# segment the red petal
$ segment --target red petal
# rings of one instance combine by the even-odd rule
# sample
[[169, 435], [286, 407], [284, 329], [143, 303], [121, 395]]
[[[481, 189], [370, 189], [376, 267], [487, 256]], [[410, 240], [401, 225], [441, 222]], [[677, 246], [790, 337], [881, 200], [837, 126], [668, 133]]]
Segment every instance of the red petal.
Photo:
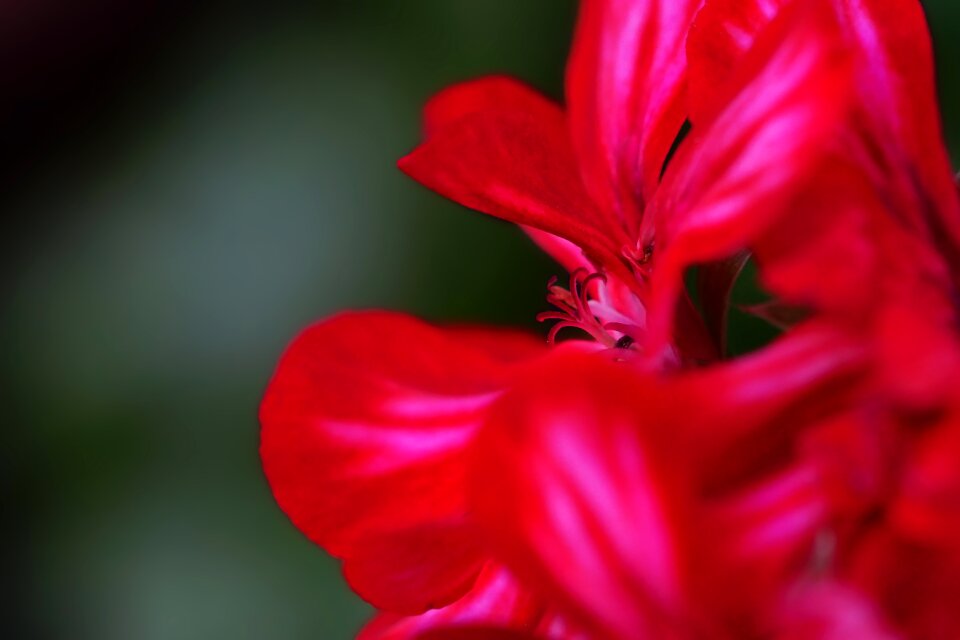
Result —
[[538, 115], [548, 114], [551, 119], [562, 119], [559, 106], [533, 89], [518, 80], [505, 76], [489, 76], [453, 85], [441, 91], [429, 100], [423, 109], [424, 134], [427, 139], [438, 134], [445, 128], [468, 116], [485, 112], [505, 111]]
[[429, 136], [418, 148], [399, 162], [401, 170], [429, 188], [467, 207], [559, 236], [577, 245], [597, 259], [614, 265], [619, 263], [620, 248], [627, 244], [627, 237], [619, 222], [595, 205], [583, 188], [570, 144], [563, 113], [558, 106], [517, 83], [498, 78], [491, 78], [455, 86], [441, 93], [426, 108]]
[[832, 13], [818, 1], [783, 14], [767, 31], [738, 70], [736, 95], [714, 121], [694, 130], [671, 163], [644, 223], [640, 242], [656, 242], [650, 324], [651, 353], [659, 353], [668, 340], [674, 304], [681, 291], [683, 271], [690, 265], [723, 258], [743, 249], [780, 214], [792, 195], [802, 187], [817, 159], [825, 155], [847, 109], [850, 67]]
[[[814, 469], [790, 462], [792, 433], [831, 410], [855, 355], [839, 337], [807, 327], [753, 357], [665, 380], [640, 374], [628, 364], [587, 357], [555, 359], [497, 400], [476, 442], [471, 479], [474, 511], [505, 559], [524, 581], [542, 586], [592, 632], [615, 637], [665, 637], [675, 629], [710, 631], [717, 621], [703, 618], [713, 612], [732, 616], [771, 597], [809, 553], [816, 533], [828, 517], [828, 501]], [[731, 572], [742, 577], [736, 591], [725, 587]], [[705, 547], [698, 533], [709, 530], [712, 544]]]
[[[714, 501], [706, 510], [699, 529], [710, 532], [710, 546], [704, 549], [696, 532], [692, 553], [700, 558], [696, 569], [702, 603], [744, 631], [751, 629], [759, 633], [742, 633], [746, 636], [758, 635], [766, 624], [765, 615], [785, 588], [810, 572], [818, 537], [830, 524], [829, 498], [814, 465], [787, 462], [779, 469], [752, 480], [745, 488]], [[737, 589], [728, 589], [730, 575], [737, 575]]]
[[[875, 186], [900, 220], [909, 224], [950, 259], [956, 279], [960, 279], [960, 202], [955, 191], [949, 158], [944, 145], [937, 104], [932, 50], [921, 3], [914, 0], [833, 0], [847, 41], [855, 48], [857, 108], [853, 123], [861, 137], [856, 148], [847, 149], [873, 178]], [[785, 0], [709, 0], [696, 19], [687, 44], [690, 63], [690, 107], [695, 123], [706, 119], [722, 105], [734, 71], [764, 25], [789, 2]]]
[[764, 287], [785, 303], [836, 316], [861, 326], [874, 323], [880, 316], [878, 308], [895, 301], [923, 310], [931, 325], [952, 323], [954, 315], [951, 299], [953, 289], [949, 271], [936, 250], [890, 215], [887, 203], [860, 169], [845, 159], [832, 158], [820, 166], [802, 193], [793, 199], [788, 213], [777, 220], [753, 246]]
[[452, 632], [461, 628], [471, 628], [477, 626], [495, 626], [503, 630], [532, 631], [540, 624], [544, 614], [543, 604], [535, 597], [522, 588], [508, 572], [501, 567], [489, 566], [483, 573], [472, 590], [459, 600], [451, 605], [415, 616], [403, 616], [387, 613], [381, 613], [369, 623], [359, 635], [357, 640], [406, 640], [417, 638], [433, 630]]
[[261, 454], [265, 472], [279, 505], [308, 537], [345, 561], [345, 571], [354, 588], [377, 606], [412, 614], [448, 603], [469, 589], [484, 558], [471, 539], [464, 494], [464, 452], [489, 404], [524, 366], [516, 358], [532, 358], [546, 350], [536, 338], [475, 330], [442, 331], [400, 314], [372, 312], [340, 315], [304, 331], [283, 356], [261, 406]]
[[839, 0], [838, 5], [849, 38], [856, 43], [858, 52], [857, 85], [861, 103], [862, 124], [867, 130], [867, 153], [872, 153], [885, 171], [878, 184], [881, 191], [888, 190], [891, 198], [900, 199], [900, 215], [909, 218], [912, 209], [918, 217], [919, 231], [950, 258], [956, 278], [960, 278], [960, 202], [955, 191], [950, 161], [943, 140], [937, 99], [932, 47], [921, 3], [914, 0]]
[[867, 349], [856, 337], [825, 324], [810, 322], [792, 330], [760, 352], [682, 376], [672, 382], [673, 419], [682, 425], [696, 425], [694, 441], [704, 457], [705, 483], [715, 491], [726, 490], [752, 480], [794, 456], [796, 434], [808, 425], [827, 418], [839, 407], [847, 406], [859, 393], [859, 381], [869, 363]]
[[681, 502], [673, 498], [686, 472], [684, 464], [671, 464], [664, 454], [673, 435], [671, 430], [638, 421], [637, 409], [653, 394], [639, 386], [627, 368], [585, 358], [556, 363], [494, 405], [487, 426], [477, 440], [473, 484], [475, 510], [522, 579], [543, 587], [602, 637], [663, 637], [664, 613], [678, 611], [682, 588], [674, 534], [676, 517], [671, 511]]
[[805, 190], [793, 201], [790, 212], [768, 230], [754, 248], [763, 287], [788, 304], [806, 307], [814, 311], [851, 315], [872, 307], [877, 299], [884, 296], [878, 293], [880, 279], [889, 272], [890, 263], [884, 261], [885, 245], [893, 247], [886, 239], [891, 226], [870, 186], [854, 168], [845, 163], [832, 161], [823, 164]]
[[724, 107], [730, 96], [731, 82], [742, 59], [754, 44], [758, 35], [791, 0], [706, 0], [693, 21], [687, 41], [687, 55], [689, 71], [688, 90], [688, 104], [691, 119], [695, 125], [709, 121]]
[[658, 181], [664, 160], [685, 118], [682, 100], [686, 62], [682, 51], [690, 21], [703, 0], [586, 0], [582, 5], [573, 49], [567, 71], [567, 97], [571, 129], [585, 182], [598, 203], [607, 210], [617, 212], [628, 227], [635, 229], [645, 202]]

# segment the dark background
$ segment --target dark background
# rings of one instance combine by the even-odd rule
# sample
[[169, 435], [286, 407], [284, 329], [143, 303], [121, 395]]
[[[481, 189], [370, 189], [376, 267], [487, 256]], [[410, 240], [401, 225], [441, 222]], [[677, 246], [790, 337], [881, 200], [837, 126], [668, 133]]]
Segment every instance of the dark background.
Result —
[[[510, 72], [558, 98], [575, 12], [574, 0], [357, 0], [261, 3], [8, 0], [0, 12], [0, 206], [4, 215], [0, 377], [7, 410], [0, 462], [4, 596], [0, 635], [17, 638], [126, 639], [350, 638], [370, 612], [342, 584], [336, 564], [297, 533], [274, 504], [259, 469], [256, 411], [260, 396], [281, 350], [301, 327], [338, 309], [379, 307], [405, 310], [427, 318], [534, 326], [548, 277], [558, 270], [515, 229], [448, 203], [405, 180], [393, 163], [418, 141], [420, 106], [431, 93], [454, 81], [494, 72]], [[953, 158], [960, 158], [960, 6], [953, 0], [929, 0], [927, 6], [938, 52], [942, 102]]]

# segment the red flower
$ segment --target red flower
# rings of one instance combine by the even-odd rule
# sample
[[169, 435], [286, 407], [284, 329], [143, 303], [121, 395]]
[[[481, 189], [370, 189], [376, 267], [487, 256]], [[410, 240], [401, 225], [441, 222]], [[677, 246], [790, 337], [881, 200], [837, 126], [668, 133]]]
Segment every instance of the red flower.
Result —
[[[360, 635], [364, 638], [638, 638], [829, 638], [948, 637], [960, 624], [950, 605], [960, 593], [960, 476], [952, 463], [960, 454], [960, 347], [957, 316], [960, 251], [960, 206], [937, 126], [929, 44], [919, 8], [913, 1], [584, 0], [568, 72], [566, 111], [515, 81], [494, 76], [449, 88], [429, 102], [425, 112], [425, 140], [400, 166], [421, 183], [467, 206], [516, 223], [572, 273], [569, 290], [551, 284], [554, 328], [579, 327], [596, 340], [545, 346], [526, 336], [503, 331], [435, 328], [401, 315], [379, 312], [343, 314], [308, 329], [284, 355], [261, 408], [263, 466], [280, 506], [306, 535], [342, 561], [348, 583], [382, 612]], [[729, 289], [749, 251], [756, 256], [762, 283], [777, 299], [760, 312], [782, 319], [786, 309], [805, 319], [757, 355], [720, 363]], [[699, 265], [702, 316], [685, 295], [683, 273]], [[931, 579], [923, 597], [907, 598], [921, 574]], [[667, 162], [685, 118], [693, 127]]]

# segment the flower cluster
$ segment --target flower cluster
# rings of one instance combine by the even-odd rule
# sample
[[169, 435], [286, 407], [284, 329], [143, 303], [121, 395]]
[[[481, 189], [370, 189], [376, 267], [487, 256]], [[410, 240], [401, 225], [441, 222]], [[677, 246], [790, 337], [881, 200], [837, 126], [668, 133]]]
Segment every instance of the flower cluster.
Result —
[[[960, 639], [960, 196], [941, 137], [930, 40], [919, 0], [583, 0], [561, 107], [508, 77], [488, 77], [447, 88], [426, 105], [424, 141], [399, 164], [413, 179], [465, 206], [518, 224], [571, 274], [568, 288], [551, 281], [544, 320], [557, 321], [548, 342], [506, 330], [434, 327], [398, 313], [343, 313], [307, 329], [284, 354], [261, 407], [263, 465], [277, 501], [298, 528], [339, 560], [350, 587], [381, 611], [359, 635], [365, 640], [419, 638], [680, 640], [738, 638]], [[748, 355], [729, 357], [725, 348], [730, 290], [748, 260], [770, 301], [747, 310], [784, 329], [774, 342]], [[553, 340], [561, 328], [582, 339]]]

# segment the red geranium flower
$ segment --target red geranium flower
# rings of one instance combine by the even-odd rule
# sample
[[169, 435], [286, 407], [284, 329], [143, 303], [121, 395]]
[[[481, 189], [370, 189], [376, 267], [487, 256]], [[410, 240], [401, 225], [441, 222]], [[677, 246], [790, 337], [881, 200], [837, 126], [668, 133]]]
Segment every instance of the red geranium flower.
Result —
[[[652, 0], [584, 0], [568, 72], [566, 111], [509, 78], [487, 78], [449, 88], [427, 104], [424, 143], [400, 162], [402, 169], [427, 186], [469, 207], [515, 222], [571, 272], [570, 289], [550, 285], [555, 328], [579, 327], [596, 340], [545, 345], [520, 333], [475, 329], [438, 329], [401, 315], [379, 312], [342, 314], [308, 329], [285, 353], [261, 407], [263, 468], [281, 507], [305, 534], [341, 560], [350, 586], [382, 611], [361, 637], [560, 638], [889, 637], [899, 631], [922, 637], [960, 628], [949, 604], [959, 592], [960, 475], [951, 464], [960, 445], [960, 347], [956, 336], [960, 208], [937, 125], [929, 45], [919, 7], [912, 0], [783, 2]], [[729, 288], [750, 251], [775, 302], [758, 313], [806, 318], [768, 348], [742, 359], [720, 363]], [[682, 276], [693, 265], [700, 267], [702, 315], [685, 295]], [[928, 596], [901, 602], [921, 570], [932, 578]], [[693, 125], [668, 162], [684, 119]]]

